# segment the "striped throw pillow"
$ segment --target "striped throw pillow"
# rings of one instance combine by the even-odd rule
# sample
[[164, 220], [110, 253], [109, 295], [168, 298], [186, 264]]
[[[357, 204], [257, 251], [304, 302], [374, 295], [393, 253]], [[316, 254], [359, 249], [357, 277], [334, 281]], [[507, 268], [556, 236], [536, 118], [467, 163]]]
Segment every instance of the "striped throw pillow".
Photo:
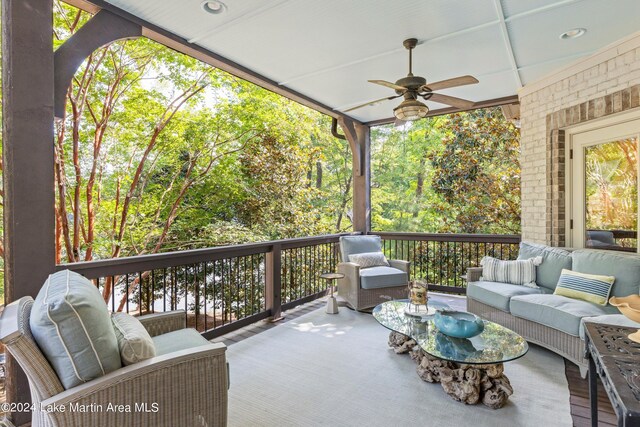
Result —
[[542, 257], [537, 257], [523, 260], [505, 261], [487, 256], [485, 256], [480, 263], [483, 268], [482, 273], [482, 280], [520, 285], [528, 287], [537, 288], [536, 282], [536, 267], [542, 263]]
[[565, 269], [563, 269], [556, 288], [554, 294], [582, 300], [601, 305], [606, 305], [609, 297], [610, 292], [615, 281], [615, 276], [610, 276], [596, 275], [581, 273]]

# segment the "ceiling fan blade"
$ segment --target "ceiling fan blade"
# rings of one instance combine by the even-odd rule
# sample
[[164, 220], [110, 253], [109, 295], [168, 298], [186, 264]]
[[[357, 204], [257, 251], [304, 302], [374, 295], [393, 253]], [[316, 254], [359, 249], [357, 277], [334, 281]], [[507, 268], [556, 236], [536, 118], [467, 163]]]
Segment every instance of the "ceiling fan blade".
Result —
[[468, 75], [467, 75], [426, 84], [423, 88], [427, 88], [432, 91], [435, 91], [443, 89], [448, 88], [478, 83], [479, 82], [475, 77]]
[[475, 104], [474, 102], [467, 100], [446, 95], [433, 93], [430, 97], [424, 99], [452, 106], [463, 109], [468, 109], [472, 108]]
[[387, 81], [381, 80], [368, 80], [368, 82], [380, 85], [401, 91], [405, 91], [408, 89], [404, 87]]
[[388, 100], [391, 100], [399, 97], [403, 95], [402, 94], [400, 95], [396, 95], [379, 99], [375, 100], [344, 110], [341, 111], [346, 112], [347, 112], [355, 110], [363, 107], [372, 105], [376, 103]]

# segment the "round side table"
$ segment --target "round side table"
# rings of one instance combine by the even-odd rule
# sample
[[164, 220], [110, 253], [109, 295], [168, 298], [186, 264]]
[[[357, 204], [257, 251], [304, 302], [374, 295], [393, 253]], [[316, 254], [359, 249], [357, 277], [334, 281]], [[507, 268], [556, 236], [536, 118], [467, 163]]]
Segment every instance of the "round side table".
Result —
[[331, 292], [330, 296], [327, 301], [326, 313], [331, 314], [336, 314], [339, 312], [336, 298], [334, 296], [333, 291], [334, 287], [333, 282], [335, 280], [345, 278], [344, 274], [340, 273], [324, 273], [319, 276], [328, 282]]

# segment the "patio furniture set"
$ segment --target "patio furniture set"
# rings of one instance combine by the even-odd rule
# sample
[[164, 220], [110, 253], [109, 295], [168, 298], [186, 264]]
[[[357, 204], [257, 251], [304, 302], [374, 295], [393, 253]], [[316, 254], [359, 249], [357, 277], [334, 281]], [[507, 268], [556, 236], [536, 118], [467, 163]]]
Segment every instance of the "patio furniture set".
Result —
[[[635, 355], [640, 353], [640, 344], [626, 340], [624, 360], [612, 356], [611, 345], [602, 346], [604, 334], [594, 338], [595, 324], [610, 324], [638, 328], [639, 324], [628, 319], [612, 307], [552, 294], [553, 284], [560, 282], [567, 270], [616, 274], [616, 283], [610, 287], [612, 295], [621, 296], [639, 292], [640, 261], [637, 257], [592, 250], [571, 251], [523, 243], [520, 252], [520, 260], [538, 259], [536, 287], [480, 280], [481, 271], [472, 268], [468, 273], [468, 311], [485, 319], [479, 322], [474, 314], [455, 317], [445, 303], [423, 300], [425, 311], [415, 310], [415, 301], [408, 300], [409, 262], [387, 259], [382, 254], [380, 236], [343, 236], [340, 241], [342, 259], [337, 271], [323, 276], [327, 281], [338, 280], [338, 292], [354, 310], [373, 308], [373, 316], [382, 325], [391, 330], [388, 343], [397, 354], [410, 353], [417, 366], [417, 373], [424, 381], [440, 383], [445, 392], [456, 400], [469, 404], [483, 403], [494, 409], [504, 407], [513, 390], [502, 364], [523, 357], [529, 349], [527, 340], [549, 348], [582, 367], [591, 359], [591, 378], [614, 365], [627, 367], [620, 373], [627, 381], [617, 380], [607, 370], [607, 391], [614, 399], [620, 416], [638, 415], [626, 410], [628, 396], [640, 396]], [[23, 409], [33, 411], [33, 426], [86, 425], [174, 425], [195, 424], [226, 425], [229, 377], [224, 345], [209, 342], [194, 329], [186, 329], [184, 312], [176, 311], [134, 317], [124, 313], [109, 313], [97, 288], [82, 275], [66, 270], [51, 275], [36, 298], [24, 297], [8, 305], [0, 318], [0, 339], [28, 376], [33, 405]], [[447, 315], [466, 327], [467, 316], [480, 323], [476, 330], [450, 330], [443, 322]], [[585, 327], [587, 331], [588, 356], [583, 356]]]
[[[508, 279], [492, 281], [483, 277], [482, 268], [470, 268], [467, 274], [467, 311], [484, 319], [484, 330], [474, 337], [458, 338], [449, 336], [439, 329], [432, 315], [418, 317], [410, 315], [407, 309], [409, 301], [401, 300], [407, 293], [407, 278], [401, 283], [401, 272], [392, 272], [400, 283], [394, 282], [395, 288], [383, 286], [384, 279], [372, 282], [362, 277], [362, 267], [349, 261], [355, 253], [382, 251], [378, 236], [341, 237], [342, 264], [338, 268], [348, 273], [342, 281], [341, 295], [351, 296], [347, 301], [354, 309], [361, 309], [378, 302], [372, 313], [379, 323], [391, 330], [388, 343], [398, 353], [410, 353], [418, 365], [417, 370], [420, 377], [429, 382], [440, 382], [447, 393], [455, 399], [467, 403], [483, 403], [493, 408], [503, 407], [513, 390], [503, 370], [503, 363], [522, 357], [528, 350], [528, 341], [552, 350], [580, 367], [582, 375], [586, 376], [586, 368], [591, 362], [590, 381], [594, 383], [597, 365], [620, 420], [630, 419], [628, 426], [638, 422], [637, 401], [640, 396], [637, 355], [640, 351], [640, 345], [633, 337], [640, 324], [623, 314], [609, 302], [609, 296], [616, 298], [640, 294], [640, 259], [637, 255], [590, 249], [573, 250], [521, 242], [518, 261], [530, 260], [535, 271], [533, 283], [509, 283]], [[617, 333], [616, 338], [603, 347], [601, 334], [597, 340], [601, 348], [596, 349], [593, 337], [585, 343], [585, 330], [600, 331], [604, 328]], [[355, 299], [358, 288], [364, 288], [363, 283], [376, 283], [377, 289], [370, 285], [365, 298]], [[604, 297], [597, 295], [598, 285], [607, 287]], [[597, 405], [595, 390], [592, 386], [592, 405]], [[395, 264], [408, 274], [408, 264]], [[372, 267], [390, 275], [390, 268]], [[432, 302], [432, 307], [441, 310], [448, 308]], [[603, 373], [614, 365], [619, 367], [612, 372]], [[522, 271], [518, 270], [516, 277], [523, 277]]]

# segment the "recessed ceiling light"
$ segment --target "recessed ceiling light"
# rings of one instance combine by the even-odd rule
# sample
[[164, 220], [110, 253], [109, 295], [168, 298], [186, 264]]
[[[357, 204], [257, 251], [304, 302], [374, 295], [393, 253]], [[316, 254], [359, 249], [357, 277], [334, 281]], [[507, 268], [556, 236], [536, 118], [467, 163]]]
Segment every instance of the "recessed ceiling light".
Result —
[[222, 2], [217, 0], [206, 0], [201, 3], [201, 5], [202, 9], [206, 12], [212, 14], [219, 14], [223, 13], [226, 9], [226, 5]]
[[584, 28], [575, 28], [567, 31], [563, 33], [558, 37], [561, 39], [574, 39], [580, 37], [585, 34], [587, 30]]

